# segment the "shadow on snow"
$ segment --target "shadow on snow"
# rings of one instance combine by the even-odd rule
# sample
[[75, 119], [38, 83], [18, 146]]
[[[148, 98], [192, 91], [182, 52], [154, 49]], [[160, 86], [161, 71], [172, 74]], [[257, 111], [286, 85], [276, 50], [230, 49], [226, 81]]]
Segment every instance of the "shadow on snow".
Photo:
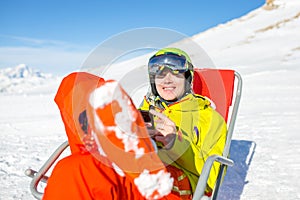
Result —
[[252, 160], [254, 153], [255, 153], [256, 143], [252, 141], [238, 140], [232, 140], [231, 144], [230, 153], [230, 157], [234, 162], [234, 166], [227, 168], [227, 172], [223, 182], [219, 190], [218, 199], [231, 200], [237, 200], [241, 197], [244, 187], [247, 183], [246, 176]]

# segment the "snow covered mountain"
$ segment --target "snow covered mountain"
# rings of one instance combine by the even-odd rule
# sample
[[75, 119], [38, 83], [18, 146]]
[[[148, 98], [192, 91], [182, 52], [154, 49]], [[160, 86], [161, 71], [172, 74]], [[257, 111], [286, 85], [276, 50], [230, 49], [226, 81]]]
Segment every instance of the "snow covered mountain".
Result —
[[0, 71], [0, 75], [5, 76], [6, 76], [11, 79], [16, 78], [31, 78], [33, 77], [46, 78], [46, 75], [41, 73], [41, 72], [34, 70], [33, 69], [28, 67], [28, 66], [24, 64], [21, 64], [13, 68], [8, 68]]
[[193, 36], [192, 39], [203, 48], [204, 48], [215, 64], [217, 66], [237, 69], [241, 72], [246, 74], [268, 70], [276, 70], [288, 69], [300, 63], [300, 0], [273, 0], [269, 5], [265, 5], [255, 10], [240, 18], [228, 22]]
[[[50, 74], [45, 74], [37, 70], [31, 68], [24, 64], [21, 64], [17, 66], [12, 68], [1, 69], [0, 72], [0, 93], [20, 93], [37, 92], [39, 91], [44, 93], [45, 92], [49, 92], [50, 87], [49, 89], [49, 85], [54, 85], [52, 84], [57, 83], [57, 78]], [[48, 88], [48, 90], [45, 88]]]

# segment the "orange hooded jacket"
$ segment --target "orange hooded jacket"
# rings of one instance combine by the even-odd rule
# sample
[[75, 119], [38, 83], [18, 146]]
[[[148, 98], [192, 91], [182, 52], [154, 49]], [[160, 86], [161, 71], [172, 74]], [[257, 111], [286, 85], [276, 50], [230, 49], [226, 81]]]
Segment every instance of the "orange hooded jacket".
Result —
[[[132, 200], [146, 199], [141, 195], [132, 178], [127, 176], [121, 176], [116, 173], [107, 157], [103, 157], [100, 161], [93, 156], [90, 152], [96, 151], [97, 148], [95, 144], [90, 144], [85, 142], [85, 138], [80, 138], [80, 136], [85, 135], [89, 138], [88, 132], [89, 127], [86, 120], [86, 112], [90, 93], [98, 87], [105, 83], [104, 79], [88, 73], [82, 72], [78, 72], [68, 75], [63, 79], [55, 97], [55, 101], [60, 109], [62, 119], [64, 123], [71, 151], [71, 155], [59, 161], [54, 168], [51, 175], [48, 180], [44, 193], [43, 200], [63, 200], [67, 199], [78, 200], [107, 199], [134, 199]], [[170, 193], [161, 199], [179, 199], [177, 196]]]

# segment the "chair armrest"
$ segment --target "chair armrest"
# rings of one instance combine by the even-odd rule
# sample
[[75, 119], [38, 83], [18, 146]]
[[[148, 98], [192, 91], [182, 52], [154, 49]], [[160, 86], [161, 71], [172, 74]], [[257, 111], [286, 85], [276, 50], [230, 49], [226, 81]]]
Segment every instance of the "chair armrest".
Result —
[[41, 170], [37, 171], [30, 169], [25, 170], [25, 174], [30, 177], [32, 177], [32, 180], [30, 184], [30, 189], [33, 196], [37, 199], [42, 199], [43, 193], [38, 191], [37, 188], [38, 185], [40, 181], [46, 182], [48, 178], [48, 177], [44, 175], [47, 173], [47, 172], [67, 147], [69, 146], [68, 141], [66, 141], [60, 145], [54, 152], [50, 157], [40, 169]]
[[[37, 174], [38, 172], [36, 170], [29, 168], [25, 170], [25, 175], [29, 177], [34, 178]], [[40, 181], [44, 183], [47, 183], [49, 177], [45, 175], [43, 175]]]
[[209, 175], [211, 170], [211, 168], [214, 162], [216, 161], [224, 165], [229, 166], [233, 166], [234, 162], [232, 160], [222, 156], [218, 155], [209, 156], [204, 165], [200, 176], [198, 182], [193, 196], [193, 200], [197, 200], [201, 199], [204, 193]]

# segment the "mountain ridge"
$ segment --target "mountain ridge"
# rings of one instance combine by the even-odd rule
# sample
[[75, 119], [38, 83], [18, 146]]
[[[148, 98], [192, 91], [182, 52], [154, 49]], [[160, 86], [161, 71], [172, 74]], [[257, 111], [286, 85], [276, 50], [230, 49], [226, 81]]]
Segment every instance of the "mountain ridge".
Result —
[[[51, 74], [46, 74], [39, 71], [30, 67], [25, 64], [19, 64], [18, 66], [1, 69], [0, 70], [0, 93], [13, 93], [17, 94], [32, 93], [39, 91], [38, 93], [47, 93], [51, 91], [50, 87], [58, 81], [58, 77], [56, 77]], [[40, 91], [41, 88], [45, 89], [45, 91]]]
[[[208, 66], [204, 65], [199, 61], [200, 65], [196, 62], [202, 59], [191, 46], [184, 41], [177, 41], [174, 45], [187, 51], [190, 55], [195, 66], [199, 68], [206, 67], [229, 68], [237, 71], [244, 75], [273, 70], [296, 70], [300, 63], [300, 36], [299, 32], [300, 16], [300, 0], [274, 0], [268, 5], [266, 4], [250, 12], [239, 18], [234, 19], [207, 30], [194, 35], [188, 38], [194, 41], [199, 47], [203, 48], [205, 52], [210, 58], [215, 66]], [[27, 69], [14, 75], [7, 76], [6, 81], [13, 80], [13, 83], [7, 83], [7, 88], [4, 87], [1, 80], [0, 87], [0, 92], [13, 92], [18, 84], [19, 90], [26, 81], [32, 82], [30, 85], [46, 84], [48, 81], [42, 81], [52, 77], [39, 72], [33, 72], [34, 70]], [[142, 58], [140, 57], [133, 58], [125, 62], [119, 63], [119, 65], [132, 66], [144, 66], [149, 55]], [[119, 76], [125, 76], [122, 70], [116, 71], [109, 72], [115, 74], [122, 74]], [[35, 83], [30, 79], [39, 79]], [[1, 79], [1, 70], [0, 72], [0, 81]]]
[[[245, 74], [256, 72], [263, 70], [269, 70], [270, 68], [287, 69], [295, 69], [300, 62], [300, 47], [299, 43], [300, 39], [299, 31], [300, 17], [300, 1], [294, 0], [276, 0], [272, 2], [274, 9], [265, 9], [266, 5], [251, 11], [247, 14], [239, 18], [235, 19], [193, 36], [192, 39], [204, 49], [214, 62], [216, 66], [235, 69]], [[249, 61], [249, 56], [253, 58]]]

